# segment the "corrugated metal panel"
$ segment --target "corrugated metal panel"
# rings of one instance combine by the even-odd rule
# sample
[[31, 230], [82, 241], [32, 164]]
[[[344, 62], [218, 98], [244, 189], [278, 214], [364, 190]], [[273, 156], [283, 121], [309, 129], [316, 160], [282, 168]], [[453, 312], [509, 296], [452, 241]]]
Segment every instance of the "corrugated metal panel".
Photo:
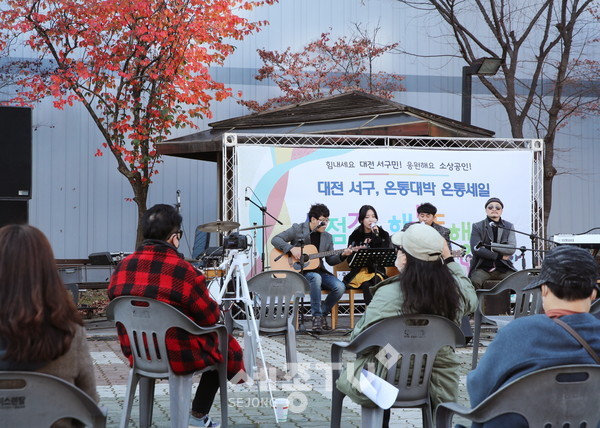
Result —
[[[93, 155], [101, 142], [98, 132], [80, 105], [60, 111], [52, 108], [48, 100], [34, 108], [34, 179], [33, 198], [30, 205], [30, 221], [48, 234], [58, 258], [80, 258], [97, 251], [133, 251], [137, 217], [135, 204], [124, 200], [132, 196], [129, 184], [116, 170], [115, 162], [109, 153], [100, 158]], [[396, 0], [371, 0], [364, 2], [341, 0], [292, 0], [249, 12], [252, 19], [268, 19], [271, 25], [240, 43], [224, 68], [215, 71], [216, 76], [232, 86], [234, 93], [243, 89], [245, 98], [264, 101], [279, 92], [267, 82], [258, 82], [252, 78], [261, 64], [255, 49], [283, 50], [289, 46], [299, 48], [331, 28], [332, 37], [351, 34], [355, 22], [370, 30], [380, 27], [378, 43], [400, 42], [404, 49], [424, 55], [447, 53], [441, 27], [436, 27], [434, 15], [406, 7]], [[555, 201], [549, 227], [550, 232], [574, 233], [598, 226], [596, 215], [600, 210], [600, 198], [596, 197], [599, 180], [596, 165], [600, 164], [597, 120], [577, 119], [561, 131], [556, 144], [565, 150], [557, 160], [559, 167], [574, 171], [577, 175], [561, 175], [555, 179]], [[417, 58], [396, 53], [377, 62], [378, 68], [408, 76], [405, 81], [408, 91], [397, 94], [395, 101], [455, 119], [460, 118], [460, 101], [461, 61], [444, 58]], [[190, 241], [189, 248], [193, 247], [193, 235], [196, 225], [217, 220], [216, 165], [181, 159], [165, 159], [151, 187], [148, 205], [160, 202], [175, 203], [176, 190], [180, 188], [186, 236]], [[496, 132], [497, 137], [509, 136], [510, 132], [504, 111], [491, 103], [485, 91], [474, 86], [473, 124]], [[232, 100], [213, 105], [213, 119], [197, 121], [199, 129], [206, 129], [206, 123], [247, 114], [247, 110]], [[174, 130], [173, 137], [195, 132], [190, 129]], [[468, 218], [479, 218], [482, 213], [463, 213]], [[506, 174], [519, 174], [517, 170]]]

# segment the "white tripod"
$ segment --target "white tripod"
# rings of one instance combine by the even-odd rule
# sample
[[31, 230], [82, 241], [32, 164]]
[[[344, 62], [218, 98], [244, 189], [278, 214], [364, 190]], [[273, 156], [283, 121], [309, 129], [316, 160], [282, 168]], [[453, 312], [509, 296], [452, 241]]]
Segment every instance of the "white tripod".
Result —
[[[279, 422], [275, 409], [272, 391], [265, 359], [260, 338], [252, 301], [249, 291], [245, 273], [243, 266], [249, 263], [246, 254], [237, 249], [229, 250], [226, 261], [224, 264], [227, 269], [227, 274], [222, 284], [218, 300], [219, 304], [223, 301], [240, 302], [243, 304], [243, 312], [245, 315], [245, 320], [234, 320], [238, 325], [242, 325], [244, 332], [244, 361], [247, 373], [251, 378], [256, 368], [256, 349], [258, 349], [260, 356], [271, 403], [275, 415], [276, 423]], [[232, 297], [224, 297], [227, 291], [228, 284], [234, 278], [235, 290], [235, 295]], [[260, 388], [257, 383], [260, 396]]]

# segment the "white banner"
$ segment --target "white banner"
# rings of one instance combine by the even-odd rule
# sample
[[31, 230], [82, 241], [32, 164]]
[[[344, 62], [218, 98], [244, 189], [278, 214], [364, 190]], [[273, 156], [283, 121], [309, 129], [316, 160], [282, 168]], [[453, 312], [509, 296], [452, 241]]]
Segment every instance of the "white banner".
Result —
[[[247, 196], [284, 224], [264, 229], [269, 250], [271, 237], [295, 223], [304, 222], [311, 203], [325, 203], [330, 211], [330, 221], [327, 231], [333, 235], [336, 248], [348, 246], [347, 238], [358, 225], [358, 211], [363, 204], [373, 205], [379, 216], [379, 224], [390, 233], [400, 231], [404, 224], [417, 220], [416, 207], [427, 201], [438, 207], [437, 222], [451, 230], [451, 240], [468, 247], [472, 223], [482, 220], [486, 217], [484, 204], [491, 197], [499, 197], [504, 204], [503, 218], [513, 223], [516, 230], [531, 234], [533, 152], [524, 150], [448, 150], [387, 148], [322, 148], [251, 146], [239, 145], [237, 149], [237, 187], [239, 221], [242, 227], [276, 223], [267, 215], [263, 224], [263, 212], [244, 198]], [[517, 234], [517, 246], [530, 248], [531, 244], [527, 236]], [[262, 252], [261, 229], [257, 229], [257, 254]], [[461, 262], [466, 267], [470, 258], [470, 247]], [[516, 260], [515, 266], [521, 268], [521, 260]], [[518, 250], [512, 260], [521, 254]]]

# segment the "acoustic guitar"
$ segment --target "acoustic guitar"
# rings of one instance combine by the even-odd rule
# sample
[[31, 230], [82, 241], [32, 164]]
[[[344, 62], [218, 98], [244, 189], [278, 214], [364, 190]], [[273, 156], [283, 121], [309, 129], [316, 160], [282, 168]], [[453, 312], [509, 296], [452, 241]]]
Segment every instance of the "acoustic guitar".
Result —
[[[270, 254], [270, 265], [272, 269], [283, 270], [291, 270], [297, 272], [301, 272], [302, 268], [306, 271], [314, 270], [318, 268], [320, 263], [320, 258], [338, 254], [340, 254], [346, 250], [346, 248], [328, 251], [319, 253], [317, 248], [313, 245], [304, 245], [302, 256], [300, 260], [295, 260], [293, 256], [274, 248]], [[352, 247], [353, 251], [366, 247]]]

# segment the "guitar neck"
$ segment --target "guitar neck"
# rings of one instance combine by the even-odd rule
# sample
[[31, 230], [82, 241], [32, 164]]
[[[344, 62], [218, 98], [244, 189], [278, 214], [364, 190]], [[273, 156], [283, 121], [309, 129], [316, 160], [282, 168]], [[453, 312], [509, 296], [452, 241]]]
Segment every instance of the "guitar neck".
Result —
[[340, 249], [336, 250], [333, 250], [319, 253], [309, 254], [308, 257], [309, 259], [313, 259], [317, 258], [326, 257], [328, 256], [342, 253], [346, 249]]

